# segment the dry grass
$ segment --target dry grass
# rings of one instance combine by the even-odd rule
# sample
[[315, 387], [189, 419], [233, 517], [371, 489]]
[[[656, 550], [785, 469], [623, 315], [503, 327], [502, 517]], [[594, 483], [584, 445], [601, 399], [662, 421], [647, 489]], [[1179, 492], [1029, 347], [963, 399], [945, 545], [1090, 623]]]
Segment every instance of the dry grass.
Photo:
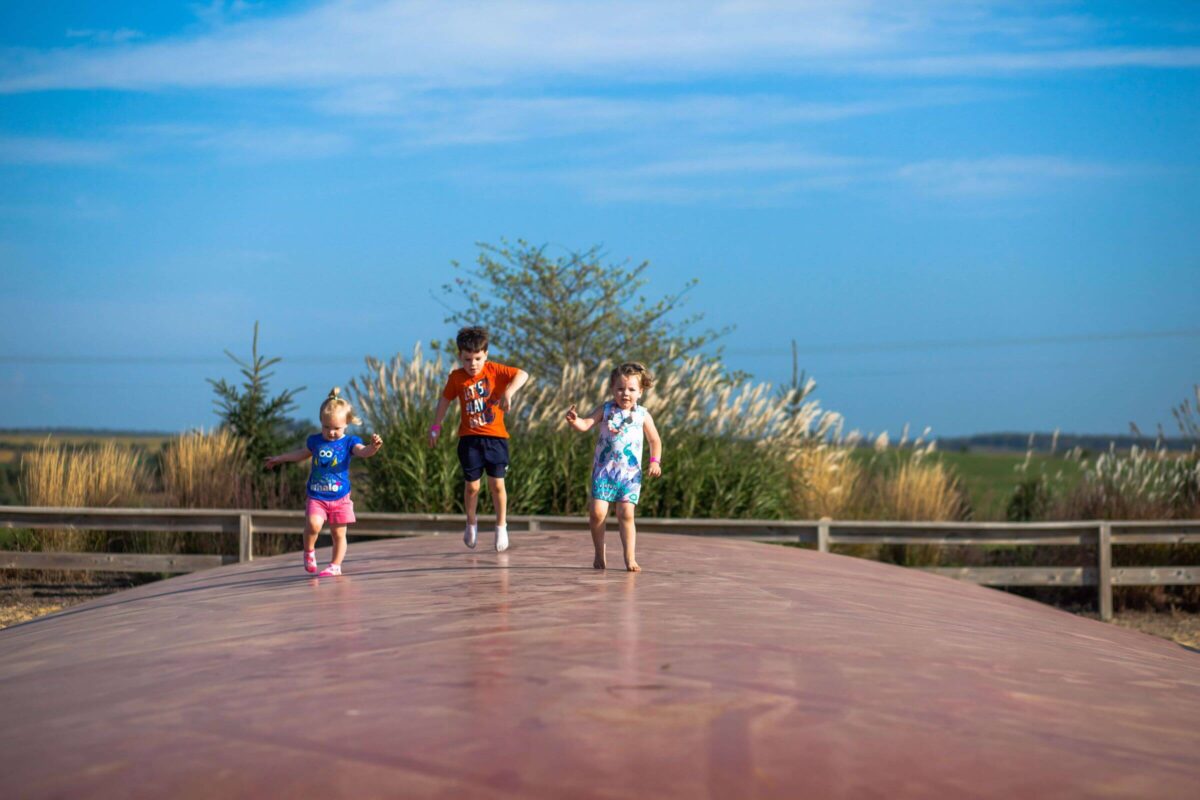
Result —
[[[24, 455], [21, 466], [21, 487], [26, 503], [33, 506], [54, 507], [114, 507], [139, 505], [142, 496], [152, 482], [138, 450], [109, 441], [94, 447], [63, 447], [48, 437], [40, 446]], [[108, 537], [104, 532], [55, 531], [42, 531], [36, 538], [41, 550], [104, 550]]]
[[245, 452], [245, 443], [227, 429], [209, 432], [197, 431], [181, 434], [169, 444], [162, 459], [162, 478], [165, 498], [170, 507], [187, 508], [246, 508], [253, 502], [253, 488]]
[[964, 510], [962, 497], [952, 471], [939, 461], [915, 457], [900, 465], [880, 486], [884, 518], [905, 521], [944, 521], [961, 519]]
[[136, 505], [150, 484], [150, 476], [137, 450], [109, 441], [89, 448], [66, 448], [49, 439], [23, 458], [21, 483], [25, 499], [30, 505], [52, 507], [103, 507]]
[[807, 518], [821, 518], [844, 519], [849, 517], [863, 482], [863, 470], [860, 464], [852, 459], [850, 448], [821, 443], [814, 446], [800, 449], [793, 461], [793, 480], [799, 516]]

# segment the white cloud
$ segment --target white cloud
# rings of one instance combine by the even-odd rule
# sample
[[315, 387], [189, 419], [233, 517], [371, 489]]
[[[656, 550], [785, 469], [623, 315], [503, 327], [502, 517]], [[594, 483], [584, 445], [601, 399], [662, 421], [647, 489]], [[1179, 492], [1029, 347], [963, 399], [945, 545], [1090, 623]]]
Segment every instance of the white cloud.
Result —
[[1192, 69], [1200, 67], [1200, 47], [1152, 48], [1116, 48], [968, 54], [941, 56], [915, 57], [882, 61], [867, 61], [855, 67], [866, 72], [889, 72], [908, 75], [961, 75], [1030, 72], [1067, 71], [1114, 68], [1129, 68]]
[[0, 92], [101, 88], [149, 90], [171, 87], [343, 87], [345, 102], [364, 108], [389, 99], [379, 86], [402, 92], [440, 87], [497, 86], [523, 81], [562, 82], [582, 77], [651, 83], [700, 75], [803, 74], [862, 69], [883, 74], [942, 74], [1135, 66], [1198, 67], [1198, 48], [1096, 48], [1094, 27], [1084, 16], [1020, 16], [995, 3], [907, 0], [764, 0], [757, 2], [702, 0], [661, 2], [558, 0], [432, 2], [428, 0], [344, 0], [308, 7], [289, 15], [260, 18], [244, 13], [245, 4], [217, 2], [201, 8], [204, 15], [219, 21], [201, 33], [160, 40], [7, 54], [8, 64], [0, 69]]
[[[172, 149], [187, 148], [212, 152], [220, 157], [261, 161], [291, 160], [329, 157], [348, 152], [355, 142], [352, 137], [343, 133], [293, 126], [259, 126], [251, 125], [221, 126], [206, 124], [164, 124], [128, 126], [120, 130], [122, 134], [137, 142], [136, 148], [146, 153], [162, 148]], [[127, 149], [133, 150], [136, 146], [131, 143]]]
[[1111, 178], [1134, 174], [1135, 170], [1117, 165], [1080, 161], [1050, 156], [995, 156], [975, 159], [936, 159], [905, 165], [896, 170], [895, 177], [931, 194], [942, 195], [997, 195], [1037, 189], [1054, 182]]
[[115, 30], [77, 29], [67, 29], [66, 36], [70, 39], [84, 39], [92, 42], [104, 44], [118, 44], [145, 37], [143, 32], [127, 28], [120, 28]]
[[46, 137], [12, 137], [0, 136], [0, 163], [35, 165], [77, 165], [97, 164], [113, 160], [117, 154], [116, 148], [106, 143]]

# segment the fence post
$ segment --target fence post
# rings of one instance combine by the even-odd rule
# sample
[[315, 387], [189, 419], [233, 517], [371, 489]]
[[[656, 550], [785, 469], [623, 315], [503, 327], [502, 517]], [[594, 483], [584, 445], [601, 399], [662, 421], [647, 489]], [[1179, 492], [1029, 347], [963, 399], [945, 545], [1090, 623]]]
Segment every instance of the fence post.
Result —
[[1098, 594], [1098, 602], [1100, 618], [1105, 621], [1111, 621], [1113, 614], [1112, 579], [1111, 570], [1112, 563], [1111, 556], [1111, 522], [1103, 521], [1099, 523], [1098, 534], [1098, 568], [1097, 572]]
[[829, 552], [830, 544], [830, 527], [831, 519], [828, 517], [824, 517], [819, 520], [817, 533], [818, 535], [818, 551], [825, 553]]
[[252, 560], [253, 556], [253, 528], [251, 515], [247, 513], [239, 514], [239, 551], [238, 558], [239, 562], [247, 562]]

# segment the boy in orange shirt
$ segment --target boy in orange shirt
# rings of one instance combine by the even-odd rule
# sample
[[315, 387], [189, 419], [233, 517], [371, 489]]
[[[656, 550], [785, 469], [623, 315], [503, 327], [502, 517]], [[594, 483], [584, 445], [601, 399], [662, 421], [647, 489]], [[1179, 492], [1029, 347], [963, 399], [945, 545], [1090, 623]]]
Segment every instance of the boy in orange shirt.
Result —
[[463, 539], [468, 548], [476, 547], [477, 533], [476, 511], [483, 472], [487, 473], [489, 489], [496, 511], [495, 550], [502, 553], [508, 546], [506, 519], [507, 499], [504, 478], [509, 463], [508, 438], [504, 417], [516, 392], [530, 379], [524, 370], [488, 361], [488, 332], [483, 327], [464, 327], [458, 331], [456, 340], [461, 368], [454, 370], [449, 377], [435, 411], [435, 417], [429, 432], [429, 446], [436, 446], [441, 430], [441, 424], [452, 401], [457, 397], [460, 402], [461, 419], [458, 431], [458, 454], [465, 482], [464, 503], [467, 521]]

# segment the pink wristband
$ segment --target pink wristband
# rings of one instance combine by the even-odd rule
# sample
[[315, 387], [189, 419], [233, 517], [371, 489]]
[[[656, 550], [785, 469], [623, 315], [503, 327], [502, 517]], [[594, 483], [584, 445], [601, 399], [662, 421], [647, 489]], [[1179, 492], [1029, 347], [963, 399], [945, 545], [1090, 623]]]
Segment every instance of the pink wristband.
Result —
[[437, 433], [441, 431], [442, 427], [440, 424], [431, 425], [430, 430], [431, 433]]
[[651, 456], [650, 459], [649, 459], [651, 463], [660, 463], [660, 458]]

